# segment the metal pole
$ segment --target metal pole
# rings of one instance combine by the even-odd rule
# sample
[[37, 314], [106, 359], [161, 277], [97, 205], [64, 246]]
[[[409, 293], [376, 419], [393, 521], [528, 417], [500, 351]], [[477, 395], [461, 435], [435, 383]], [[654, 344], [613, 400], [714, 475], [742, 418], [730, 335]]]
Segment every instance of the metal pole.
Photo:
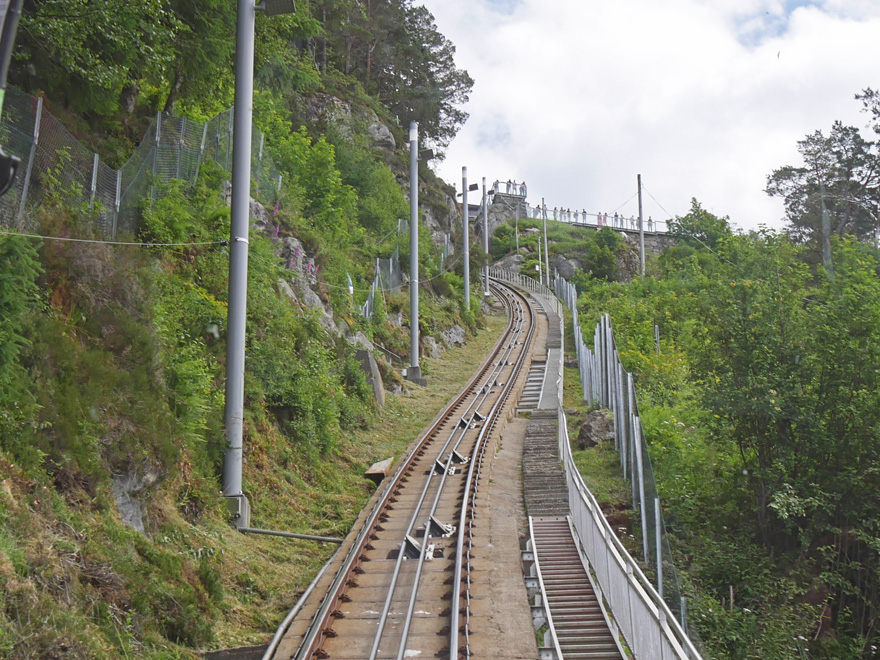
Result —
[[246, 317], [250, 176], [255, 25], [255, 0], [238, 0], [237, 19], [234, 113], [231, 218], [227, 329], [227, 358], [225, 410], [225, 421], [227, 448], [224, 461], [223, 493], [228, 499], [236, 527], [249, 527], [249, 506], [242, 489], [244, 372], [245, 352], [245, 327]]
[[94, 206], [94, 203], [96, 195], [97, 180], [97, 176], [99, 164], [99, 156], [96, 152], [93, 156], [93, 169], [91, 183], [89, 207], [91, 210]]
[[484, 288], [484, 297], [489, 297], [489, 246], [488, 231], [487, 208], [487, 201], [486, 178], [482, 176], [482, 203], [483, 225], [483, 247], [485, 255], [484, 258], [483, 278]]
[[639, 224], [640, 261], [640, 268], [641, 278], [644, 279], [645, 275], [645, 253], [644, 230], [643, 218], [642, 195], [641, 175], [637, 174], [638, 192]]
[[203, 132], [198, 156], [196, 165], [195, 172], [193, 179], [193, 183], [194, 185], [197, 181], [200, 168], [203, 158], [205, 147], [208, 124], [206, 122], [203, 127]]
[[161, 112], [157, 112], [156, 117], [156, 123], [154, 147], [153, 151], [152, 174], [153, 175], [151, 183], [150, 192], [151, 208], [154, 195], [154, 187], [158, 172], [158, 164], [161, 133]]
[[260, 141], [258, 153], [258, 157], [256, 171], [255, 181], [256, 181], [257, 188], [259, 191], [260, 181], [261, 168], [263, 157], [264, 141], [265, 135], [261, 133], [260, 137]]
[[120, 209], [121, 201], [122, 171], [118, 169], [117, 174], [114, 211], [111, 238], [115, 240], [118, 226], [118, 218]]
[[462, 167], [462, 205], [463, 227], [463, 262], [464, 284], [464, 303], [465, 309], [470, 309], [470, 285], [469, 262], [469, 218], [468, 195], [468, 188], [467, 167]]
[[410, 125], [409, 133], [410, 147], [410, 294], [410, 333], [411, 345], [410, 349], [411, 365], [407, 371], [407, 380], [419, 382], [421, 378], [419, 362], [419, 307], [419, 296], [418, 233], [418, 123], [413, 121]]
[[32, 144], [30, 150], [29, 158], [23, 183], [22, 193], [17, 218], [20, 222], [23, 215], [28, 193], [29, 184], [36, 150], [39, 143], [40, 132], [43, 101], [43, 97], [37, 97], [37, 103]]
[[663, 583], [662, 560], [661, 516], [660, 498], [654, 498], [655, 520], [655, 535], [656, 551], [657, 573], [657, 590], [659, 595], [663, 598]]
[[181, 123], [181, 130], [178, 142], [178, 147], [176, 169], [176, 179], [181, 179], [182, 155], [185, 144], [185, 135], [187, 123], [185, 119]]
[[645, 508], [645, 496], [644, 469], [642, 447], [642, 437], [640, 420], [636, 417], [636, 433], [634, 439], [639, 487], [639, 503], [643, 542], [643, 551], [646, 564], [649, 562], [649, 547], [647, 523], [647, 514]]
[[[545, 261], [545, 275], [547, 284], [549, 285], [549, 256], [546, 223], [547, 225], [546, 210], [543, 215], [543, 237], [544, 241]], [[542, 198], [542, 207], [545, 206], [544, 202], [544, 198]], [[539, 256], [540, 259], [540, 253]]]
[[515, 213], [515, 230], [516, 250], [519, 254], [519, 242], [518, 225], [520, 205], [521, 204], [517, 203]]

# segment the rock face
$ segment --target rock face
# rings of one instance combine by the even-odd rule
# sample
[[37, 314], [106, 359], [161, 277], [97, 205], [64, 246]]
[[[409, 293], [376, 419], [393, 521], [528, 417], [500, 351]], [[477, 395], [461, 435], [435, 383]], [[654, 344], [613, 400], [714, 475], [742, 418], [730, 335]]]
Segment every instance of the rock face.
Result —
[[284, 293], [294, 302], [318, 312], [321, 325], [329, 332], [335, 335], [341, 335], [331, 313], [313, 287], [317, 287], [318, 280], [317, 276], [318, 270], [313, 257], [309, 257], [301, 241], [296, 238], [287, 236], [280, 240], [276, 252], [292, 275], [288, 279], [279, 281], [279, 289]]
[[578, 434], [578, 449], [584, 449], [595, 446], [603, 442], [609, 441], [614, 439], [614, 425], [612, 413], [606, 408], [590, 412], [581, 427]]
[[357, 350], [356, 358], [360, 363], [365, 374], [367, 382], [373, 389], [374, 398], [379, 406], [383, 407], [385, 403], [385, 392], [383, 382], [375, 359], [371, 353], [365, 349]]
[[305, 109], [301, 113], [304, 120], [312, 122], [335, 123], [342, 135], [350, 139], [354, 131], [354, 126], [356, 122], [366, 126], [366, 132], [375, 148], [393, 152], [397, 147], [395, 138], [390, 128], [381, 122], [379, 118], [373, 110], [359, 106], [353, 107], [349, 102], [328, 94], [317, 94], [307, 100]]
[[142, 534], [146, 533], [144, 523], [145, 505], [142, 499], [146, 493], [159, 479], [159, 473], [151, 468], [146, 470], [140, 475], [136, 469], [119, 475], [114, 475], [112, 488], [115, 502], [122, 522], [131, 527]]
[[442, 357], [443, 349], [441, 345], [431, 336], [426, 336], [424, 339], [424, 355], [429, 358], [436, 359]]
[[583, 264], [578, 260], [573, 258], [569, 259], [563, 258], [559, 258], [552, 264], [558, 272], [558, 275], [570, 281], [574, 275], [576, 270], [583, 270]]
[[441, 337], [448, 346], [460, 346], [464, 344], [466, 339], [465, 329], [458, 325], [455, 325], [441, 332]]

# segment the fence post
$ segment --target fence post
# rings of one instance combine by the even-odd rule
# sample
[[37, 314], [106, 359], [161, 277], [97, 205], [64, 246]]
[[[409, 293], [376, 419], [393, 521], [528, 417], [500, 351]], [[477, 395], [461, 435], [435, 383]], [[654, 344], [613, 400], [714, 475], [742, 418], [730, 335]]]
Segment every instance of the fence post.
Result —
[[118, 219], [121, 203], [122, 170], [117, 170], [117, 176], [114, 213], [112, 228], [112, 239], [115, 240], [117, 232]]
[[35, 118], [33, 137], [30, 150], [28, 162], [24, 179], [21, 197], [16, 221], [21, 222], [23, 216], [33, 164], [37, 147], [39, 142], [43, 101], [43, 97], [37, 97], [37, 104]]
[[197, 181], [204, 152], [205, 148], [206, 138], [208, 123], [206, 122], [203, 126], [203, 132], [198, 156], [193, 179], [193, 185], [195, 185]]
[[161, 123], [161, 112], [157, 112], [156, 119], [156, 124], [154, 146], [152, 153], [152, 157], [153, 161], [152, 166], [152, 178], [150, 188], [150, 196], [151, 208], [154, 197], [154, 188], [158, 170], [158, 154], [160, 141]]
[[663, 580], [662, 557], [661, 517], [660, 497], [654, 497], [655, 529], [656, 558], [657, 564], [657, 591], [661, 598], [663, 598]]
[[639, 499], [640, 513], [643, 542], [643, 551], [645, 564], [649, 564], [649, 548], [647, 524], [647, 519], [645, 503], [644, 466], [643, 462], [640, 419], [636, 418], [636, 426], [637, 432], [634, 439], [639, 486]]
[[230, 153], [232, 146], [234, 127], [233, 129], [234, 117], [234, 107], [229, 110], [229, 119], [227, 127], [227, 143], [225, 164], [227, 169], [231, 169], [230, 164], [231, 155]]
[[257, 161], [256, 174], [255, 178], [256, 182], [257, 193], [259, 193], [260, 185], [260, 177], [262, 161], [263, 157], [264, 141], [265, 135], [261, 133], [260, 136], [260, 143], [258, 153]]
[[685, 634], [689, 635], [688, 627], [687, 610], [687, 602], [686, 597], [682, 596], [680, 598], [680, 610], [681, 624], [683, 631], [684, 629]]
[[181, 177], [182, 155], [184, 147], [186, 124], [187, 126], [187, 120], [183, 119], [181, 123], [181, 129], [178, 141], [178, 148], [175, 179], [180, 179]]
[[93, 170], [92, 174], [91, 183], [89, 207], [91, 210], [94, 206], [94, 203], [96, 194], [97, 178], [98, 169], [99, 165], [99, 156], [96, 152], [93, 156]]

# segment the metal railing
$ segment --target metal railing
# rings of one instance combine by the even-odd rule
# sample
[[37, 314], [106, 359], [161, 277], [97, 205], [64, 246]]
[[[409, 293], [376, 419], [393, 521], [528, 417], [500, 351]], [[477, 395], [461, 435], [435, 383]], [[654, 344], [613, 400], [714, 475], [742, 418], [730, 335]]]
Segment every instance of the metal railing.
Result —
[[[539, 294], [560, 300], [572, 310], [574, 334], [584, 400], [597, 402], [615, 411], [615, 443], [619, 450], [625, 473], [638, 485], [634, 499], [642, 514], [643, 547], [648, 565], [653, 555], [658, 574], [657, 589], [626, 549], [605, 518], [597, 501], [583, 481], [572, 455], [563, 404], [563, 363], [559, 361], [557, 378], [559, 397], [558, 404], [559, 450], [568, 486], [570, 515], [585, 556], [595, 575], [596, 583], [609, 606], [610, 613], [636, 659], [652, 660], [656, 658], [700, 660], [701, 654], [687, 632], [686, 609], [679, 595], [674, 611], [660, 593], [671, 596], [678, 593], [660, 510], [654, 499], [654, 516], [647, 516], [645, 500], [646, 467], [650, 467], [638, 417], [631, 375], [623, 371], [616, 354], [607, 317], [596, 333], [595, 353], [585, 346], [577, 317], [577, 295], [574, 286], [559, 277], [554, 282], [555, 292], [520, 274], [495, 268], [492, 276], [515, 283]], [[657, 554], [649, 555], [647, 542], [649, 535], [656, 539]], [[629, 383], [626, 398], [617, 382]]]
[[[527, 218], [536, 219], [545, 219], [599, 229], [606, 227], [626, 231], [635, 232], [639, 230], [638, 218], [634, 216], [625, 216], [620, 214], [596, 213], [560, 208], [549, 208], [545, 205], [532, 206], [526, 202], [525, 207], [525, 214]], [[669, 232], [667, 220], [655, 220], [651, 218], [643, 218], [644, 231], [648, 234], [664, 234]]]

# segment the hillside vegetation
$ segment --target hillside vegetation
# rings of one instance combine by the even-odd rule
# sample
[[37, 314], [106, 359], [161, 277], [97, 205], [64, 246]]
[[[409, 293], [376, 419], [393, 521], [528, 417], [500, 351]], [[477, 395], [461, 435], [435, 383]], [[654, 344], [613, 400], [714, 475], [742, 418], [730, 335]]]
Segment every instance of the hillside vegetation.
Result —
[[[171, 183], [143, 206], [139, 232], [122, 240], [175, 246], [107, 245], [95, 231], [93, 211], [49, 197], [26, 225], [42, 239], [0, 233], [0, 656], [7, 658], [192, 658], [196, 651], [264, 642], [334, 548], [239, 534], [230, 527], [219, 484], [225, 445], [223, 423], [229, 212], [224, 193], [230, 173], [206, 162], [195, 184]], [[431, 231], [420, 232], [421, 331], [455, 353], [453, 370], [426, 359], [422, 368], [432, 383], [431, 394], [394, 397], [379, 411], [354, 350], [371, 348], [387, 387], [403, 392], [398, 355], [408, 355], [408, 291], [379, 292], [372, 319], [359, 314], [377, 263], [399, 249], [403, 265], [409, 261], [409, 239], [395, 230], [409, 210], [401, 183], [407, 180], [400, 122], [420, 121], [420, 140], [441, 150], [465, 119], [461, 107], [472, 81], [453, 65], [453, 46], [435, 30], [430, 13], [410, 2], [301, 2], [292, 17], [258, 17], [255, 122], [285, 183], [274, 213], [251, 229], [245, 389], [245, 485], [257, 527], [330, 536], [343, 536], [375, 487], [361, 475], [371, 462], [398, 455], [471, 371], [498, 331], [497, 321], [483, 318], [476, 295], [471, 309], [464, 308], [460, 261], [441, 264]], [[44, 100], [75, 134], [116, 166], [125, 161], [157, 110], [205, 119], [232, 105], [235, 2], [154, 0], [87, 4], [74, 0], [47, 0], [26, 5], [10, 81]], [[421, 164], [422, 213], [442, 229], [450, 227], [448, 188]], [[470, 340], [466, 348], [440, 341], [440, 332], [451, 327]]]

